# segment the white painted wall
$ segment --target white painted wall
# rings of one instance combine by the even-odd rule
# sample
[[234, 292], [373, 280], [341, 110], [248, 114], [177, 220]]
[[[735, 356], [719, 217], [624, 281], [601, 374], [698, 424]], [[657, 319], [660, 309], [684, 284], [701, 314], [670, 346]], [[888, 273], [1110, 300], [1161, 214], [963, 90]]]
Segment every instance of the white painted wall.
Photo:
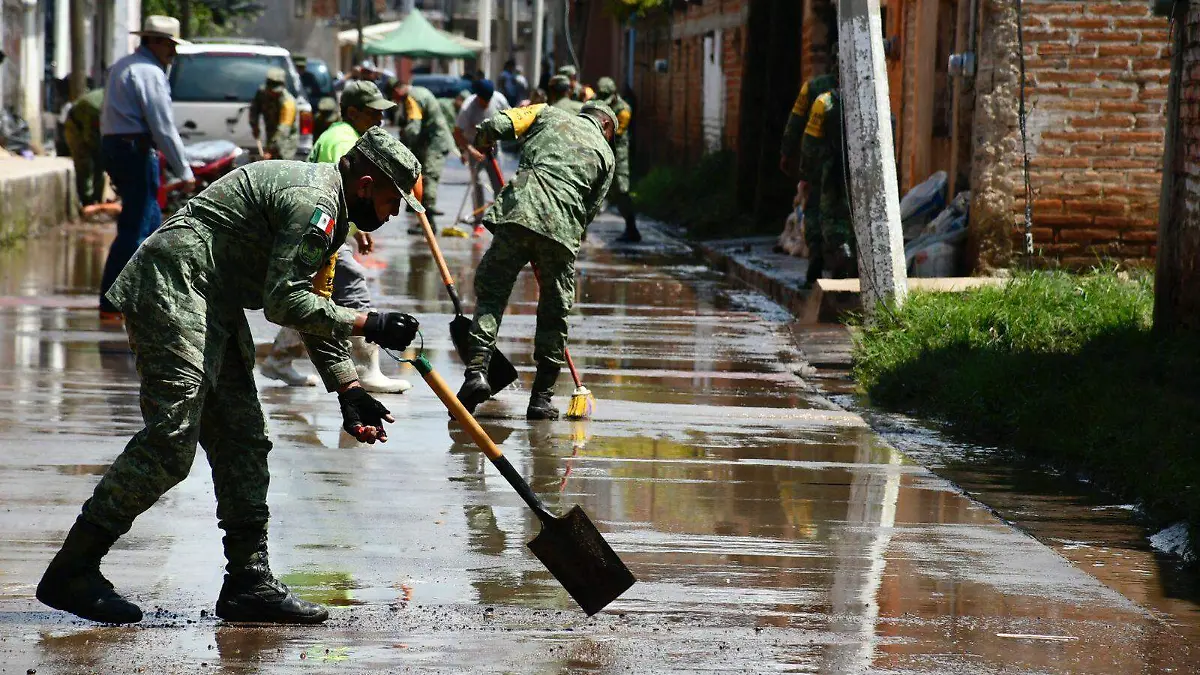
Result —
[[721, 61], [722, 57], [722, 30], [718, 29], [705, 36], [703, 40], [703, 55], [702, 88], [703, 95], [702, 120], [705, 148], [707, 152], [715, 152], [720, 150], [722, 146], [725, 112], [725, 91], [724, 78]]

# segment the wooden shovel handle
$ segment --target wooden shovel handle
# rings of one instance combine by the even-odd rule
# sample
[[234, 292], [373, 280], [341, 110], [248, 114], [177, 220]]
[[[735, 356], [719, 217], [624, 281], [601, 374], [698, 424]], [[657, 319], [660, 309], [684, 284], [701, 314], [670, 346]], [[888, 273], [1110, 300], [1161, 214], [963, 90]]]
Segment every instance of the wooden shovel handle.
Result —
[[465, 408], [452, 392], [447, 384], [439, 374], [431, 369], [425, 370], [418, 365], [417, 370], [456, 420], [465, 427], [468, 433], [479, 448], [493, 461], [503, 458], [503, 454], [482, 428], [477, 421]]

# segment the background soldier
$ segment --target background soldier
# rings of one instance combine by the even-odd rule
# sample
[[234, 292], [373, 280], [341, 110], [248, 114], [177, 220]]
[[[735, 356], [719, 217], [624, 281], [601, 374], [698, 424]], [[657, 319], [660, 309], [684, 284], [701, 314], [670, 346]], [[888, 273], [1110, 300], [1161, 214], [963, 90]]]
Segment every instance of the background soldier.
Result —
[[286, 87], [286, 72], [281, 68], [274, 67], [268, 69], [265, 83], [257, 92], [251, 104], [249, 113], [252, 135], [257, 141], [260, 137], [260, 116], [264, 121], [267, 140], [262, 146], [264, 159], [294, 159], [297, 152], [297, 108], [295, 100]]
[[589, 86], [582, 84], [578, 79], [578, 71], [574, 65], [564, 65], [558, 69], [557, 74], [568, 78], [569, 82], [569, 95], [571, 99], [582, 103], [593, 99], [596, 95], [595, 91]]
[[819, 227], [822, 260], [834, 278], [855, 277], [857, 273], [855, 238], [851, 216], [845, 169], [846, 164], [843, 140], [842, 109], [839, 90], [835, 88], [818, 96], [811, 107], [801, 147], [800, 174], [817, 196], [819, 216], [817, 222], [810, 224], [806, 211], [805, 228]]
[[[419, 160], [423, 171], [423, 202], [431, 227], [437, 232], [435, 217], [443, 213], [436, 209], [438, 185], [445, 163], [445, 156], [453, 147], [453, 142], [447, 121], [435, 96], [430, 90], [405, 82], [396, 85], [394, 89], [395, 100], [399, 105], [397, 122], [401, 130], [401, 140], [409, 147]], [[424, 231], [418, 224], [408, 229], [409, 234], [420, 234]]]
[[800, 148], [809, 120], [809, 115], [816, 98], [838, 86], [837, 68], [838, 50], [835, 42], [831, 54], [834, 72], [815, 76], [803, 84], [790, 113], [781, 142], [780, 168], [786, 175], [800, 177], [804, 219], [804, 236], [809, 252], [809, 265], [804, 286], [810, 287], [822, 276], [825, 265], [820, 223], [820, 193], [817, 185], [818, 177], [800, 174]]
[[526, 264], [532, 263], [540, 275], [534, 354], [537, 367], [526, 417], [532, 420], [557, 419], [560, 413], [551, 403], [554, 386], [564, 361], [568, 318], [575, 296], [575, 260], [587, 226], [598, 213], [612, 182], [615, 160], [611, 146], [617, 124], [616, 115], [603, 103], [589, 102], [578, 116], [544, 104], [502, 111], [478, 126], [473, 146], [485, 153], [497, 140], [523, 140], [517, 175], [502, 189], [483, 221], [495, 235], [475, 274], [476, 313], [472, 324], [465, 381], [457, 397], [470, 412], [492, 395], [485, 376], [504, 311], [517, 276]]
[[381, 128], [371, 129], [338, 165], [260, 161], [230, 172], [191, 200], [140, 247], [109, 292], [109, 299], [124, 313], [141, 383], [140, 395], [145, 427], [132, 438], [101, 479], [38, 586], [35, 594], [42, 603], [93, 621], [128, 624], [142, 619], [141, 609], [118, 594], [100, 572], [100, 560], [137, 517], [191, 472], [197, 441], [204, 447], [211, 467], [228, 571], [216, 605], [216, 615], [228, 621], [320, 623], [329, 616], [325, 608], [297, 597], [272, 575], [267, 559], [268, 485], [270, 478], [267, 461], [271, 446], [252, 371], [254, 347], [244, 309], [263, 308], [267, 319], [302, 331], [312, 359], [329, 391], [337, 391], [345, 429], [361, 442], [387, 441], [384, 422], [395, 422], [388, 410], [361, 388], [345, 342], [353, 334], [385, 347], [402, 351], [416, 335], [417, 322], [401, 313], [365, 314], [337, 306], [327, 298], [333, 254], [346, 238], [351, 219], [364, 231], [375, 230], [406, 202], [421, 207], [409, 193], [419, 177], [419, 166], [410, 152]]
[[564, 111], [570, 114], [575, 115], [581, 112], [583, 104], [571, 98], [570, 94], [571, 90], [570, 80], [565, 76], [561, 75], [556, 75], [549, 80], [547, 93], [548, 97], [548, 104]]
[[329, 127], [341, 120], [338, 101], [333, 97], [322, 97], [316, 105], [316, 110], [314, 116], [314, 138], [320, 138]]
[[[336, 123], [325, 133], [318, 138], [308, 158], [310, 162], [336, 163], [352, 149], [363, 133], [379, 125], [385, 113], [397, 105], [383, 97], [374, 83], [367, 81], [353, 81], [346, 86], [341, 97], [342, 115], [346, 121]], [[364, 312], [371, 311], [371, 298], [364, 267], [354, 258], [354, 251], [348, 241], [341, 246], [336, 255], [332, 300], [339, 306]], [[299, 333], [292, 328], [282, 328], [276, 338], [271, 351], [261, 365], [262, 375], [296, 386], [315, 386], [320, 382], [316, 376], [306, 376], [295, 369], [291, 361], [304, 355], [304, 344]], [[351, 347], [350, 355], [355, 364], [361, 386], [371, 393], [402, 393], [412, 387], [406, 380], [389, 378], [382, 373], [378, 348], [358, 335], [350, 339]], [[374, 242], [371, 233], [356, 228], [351, 222], [352, 237], [360, 252], [367, 255], [373, 250]]]
[[615, 81], [609, 77], [601, 77], [597, 84], [597, 97], [613, 110], [617, 120], [616, 138], [614, 144], [614, 153], [616, 161], [615, 175], [608, 200], [616, 205], [625, 222], [625, 231], [616, 241], [624, 243], [634, 243], [642, 241], [636, 222], [636, 213], [630, 193], [630, 148], [631, 142], [629, 131], [632, 115], [632, 108], [618, 93]]
[[72, 104], [64, 128], [65, 141], [70, 151], [75, 168], [76, 185], [81, 207], [103, 202], [105, 182], [101, 152], [100, 114], [103, 105], [104, 89], [94, 89], [81, 97]]

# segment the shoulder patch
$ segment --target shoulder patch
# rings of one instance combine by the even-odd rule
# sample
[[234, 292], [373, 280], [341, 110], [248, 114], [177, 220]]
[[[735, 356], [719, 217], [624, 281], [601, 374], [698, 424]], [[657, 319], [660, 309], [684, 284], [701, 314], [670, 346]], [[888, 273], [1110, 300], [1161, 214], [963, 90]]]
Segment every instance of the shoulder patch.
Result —
[[316, 230], [321, 232], [331, 238], [336, 225], [336, 220], [326, 213], [318, 206], [314, 211], [310, 220], [310, 225]]
[[500, 113], [509, 117], [512, 122], [514, 127], [515, 135], [519, 137], [526, 133], [536, 119], [538, 115], [547, 105], [543, 103], [505, 110]]
[[826, 115], [832, 107], [832, 97], [828, 92], [818, 97], [812, 105], [805, 131], [806, 135], [819, 139], [824, 137], [824, 120]]
[[320, 265], [322, 259], [329, 241], [322, 232], [315, 230], [311, 230], [302, 237], [297, 255], [298, 261], [307, 268], [315, 268]]

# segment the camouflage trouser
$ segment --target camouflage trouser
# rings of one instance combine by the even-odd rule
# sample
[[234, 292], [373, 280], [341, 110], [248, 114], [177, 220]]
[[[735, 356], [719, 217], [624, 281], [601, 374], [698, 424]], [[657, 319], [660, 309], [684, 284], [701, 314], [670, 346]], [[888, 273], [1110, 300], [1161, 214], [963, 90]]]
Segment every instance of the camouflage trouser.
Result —
[[265, 149], [267, 152], [271, 153], [274, 159], [291, 160], [297, 159], [298, 147], [298, 138], [295, 133], [284, 131], [277, 133], [272, 133], [270, 129], [267, 136], [269, 140]]
[[436, 208], [438, 187], [445, 164], [446, 154], [439, 149], [427, 148], [422, 148], [414, 152], [421, 164], [423, 180], [423, 196], [422, 205], [428, 209]]
[[811, 283], [820, 278], [824, 269], [823, 241], [821, 229], [820, 188], [819, 183], [809, 182], [807, 189], [807, 195], [802, 206], [804, 218], [804, 238], [809, 254], [809, 263], [807, 275], [807, 281]]
[[490, 357], [504, 312], [517, 276], [526, 264], [533, 263], [541, 276], [533, 359], [539, 364], [550, 363], [560, 367], [565, 364], [564, 355], [568, 330], [567, 321], [575, 297], [575, 256], [565, 247], [549, 238], [517, 225], [495, 226], [492, 244], [483, 256], [475, 273], [476, 310], [470, 333], [468, 369], [482, 369]]
[[265, 531], [269, 515], [266, 499], [269, 484], [268, 455], [271, 447], [250, 364], [239, 344], [240, 325], [226, 335], [208, 333], [207, 340], [225, 342], [218, 372], [213, 376], [170, 349], [172, 331], [189, 330], [175, 323], [170, 315], [147, 317], [126, 314], [127, 327], [141, 383], [140, 401], [145, 427], [133, 437], [107, 471], [82, 509], [84, 519], [118, 536], [130, 530], [133, 520], [191, 472], [197, 441], [206, 451], [214, 482], [219, 526], [227, 531]]
[[105, 175], [103, 167], [99, 138], [82, 138], [69, 123], [65, 128], [64, 135], [74, 163], [76, 188], [81, 207], [102, 202], [105, 185]]
[[844, 173], [839, 167], [829, 165], [823, 173], [819, 200], [820, 218], [820, 232], [822, 256], [826, 267], [834, 278], [847, 278], [857, 276], [857, 262], [856, 245]]
[[612, 204], [616, 206], [620, 214], [626, 220], [628, 228], [636, 214], [632, 199], [629, 193], [630, 187], [629, 146], [618, 141], [615, 153], [616, 163], [614, 175], [607, 198]]

